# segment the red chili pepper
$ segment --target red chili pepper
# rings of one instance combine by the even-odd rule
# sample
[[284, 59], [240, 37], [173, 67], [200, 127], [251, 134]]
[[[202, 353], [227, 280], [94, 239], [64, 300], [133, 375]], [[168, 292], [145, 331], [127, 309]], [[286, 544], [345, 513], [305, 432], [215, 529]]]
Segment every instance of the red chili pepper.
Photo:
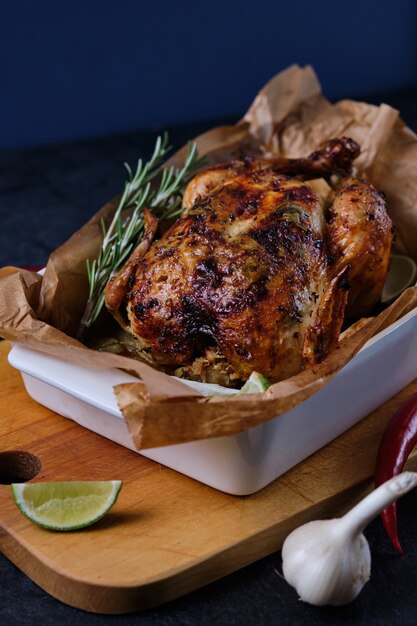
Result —
[[[375, 485], [378, 486], [395, 475], [401, 473], [409, 455], [417, 442], [417, 393], [415, 393], [400, 407], [390, 421], [381, 439], [377, 456], [375, 476]], [[396, 550], [401, 554], [404, 554], [397, 535], [397, 510], [395, 502], [381, 512], [382, 522]]]

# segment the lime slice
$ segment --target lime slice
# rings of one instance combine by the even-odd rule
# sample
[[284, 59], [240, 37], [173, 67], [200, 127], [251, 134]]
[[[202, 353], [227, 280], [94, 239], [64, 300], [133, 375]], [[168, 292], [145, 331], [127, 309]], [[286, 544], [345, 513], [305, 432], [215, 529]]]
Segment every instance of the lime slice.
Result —
[[386, 280], [383, 289], [381, 297], [381, 302], [386, 303], [390, 302], [397, 298], [404, 290], [414, 284], [415, 284], [417, 276], [417, 265], [415, 261], [408, 256], [400, 255], [393, 255], [391, 261]]
[[33, 522], [47, 529], [61, 531], [75, 530], [91, 525], [103, 517], [115, 503], [122, 485], [120, 479], [110, 481], [81, 481], [34, 483], [15, 483], [11, 485], [12, 493], [15, 502], [22, 513]]
[[253, 372], [242, 388], [240, 389], [239, 394], [251, 394], [260, 393], [266, 390], [270, 385], [268, 381], [261, 373]]
[[181, 379], [181, 382], [191, 387], [202, 394], [207, 397], [216, 396], [231, 396], [236, 395], [237, 391], [235, 390], [237, 389], [227, 388], [217, 384], [209, 383], [204, 383], [185, 379]]
[[185, 379], [181, 379], [182, 382], [192, 387], [207, 397], [218, 396], [224, 397], [228, 396], [230, 397], [242, 394], [247, 394], [260, 393], [266, 390], [270, 385], [266, 378], [261, 373], [253, 372], [242, 388], [238, 392], [236, 389], [228, 388], [216, 384], [193, 381]]

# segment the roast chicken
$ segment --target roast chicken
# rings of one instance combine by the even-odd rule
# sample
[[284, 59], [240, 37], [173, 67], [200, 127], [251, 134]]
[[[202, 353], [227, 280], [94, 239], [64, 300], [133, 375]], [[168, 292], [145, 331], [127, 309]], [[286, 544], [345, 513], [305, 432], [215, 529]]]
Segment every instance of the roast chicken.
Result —
[[344, 320], [354, 320], [369, 313], [379, 300], [389, 264], [393, 234], [393, 228], [383, 195], [367, 182], [351, 178], [352, 165], [359, 152], [359, 144], [348, 138], [329, 140], [306, 158], [246, 158], [210, 167], [196, 175], [185, 190], [182, 215], [159, 239], [157, 219], [146, 209], [144, 237], [120, 272], [109, 281], [105, 295], [106, 307], [134, 339], [138, 356], [170, 373], [196, 380], [238, 386], [256, 370], [272, 381], [279, 381], [321, 361], [336, 346]]

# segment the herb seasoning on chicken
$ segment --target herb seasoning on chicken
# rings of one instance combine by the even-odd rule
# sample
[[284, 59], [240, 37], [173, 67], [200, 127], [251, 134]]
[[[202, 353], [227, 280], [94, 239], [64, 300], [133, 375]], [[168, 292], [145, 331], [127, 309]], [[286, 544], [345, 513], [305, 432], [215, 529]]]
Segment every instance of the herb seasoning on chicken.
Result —
[[145, 231], [142, 242], [121, 271], [111, 279], [106, 288], [106, 306], [136, 339], [139, 350], [153, 363], [168, 366], [179, 375], [202, 381], [231, 385], [245, 381], [254, 370], [274, 381], [284, 379], [321, 360], [336, 346], [346, 310], [351, 316], [366, 315], [379, 300], [389, 263], [392, 240], [392, 226], [383, 197], [371, 184], [349, 178], [353, 161], [359, 153], [359, 146], [350, 138], [329, 140], [307, 158], [245, 159], [211, 167], [193, 177], [184, 194], [184, 211], [171, 228], [156, 242], [157, 221], [145, 210]]

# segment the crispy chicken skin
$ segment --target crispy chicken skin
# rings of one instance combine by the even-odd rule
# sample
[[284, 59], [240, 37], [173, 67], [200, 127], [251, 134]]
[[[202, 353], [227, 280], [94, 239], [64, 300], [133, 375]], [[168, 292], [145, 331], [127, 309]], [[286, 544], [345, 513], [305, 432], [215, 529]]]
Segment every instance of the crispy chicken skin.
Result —
[[353, 320], [365, 315], [379, 302], [389, 264], [393, 234], [393, 226], [387, 212], [384, 196], [371, 185], [360, 180], [346, 179], [343, 183], [342, 190], [337, 194], [328, 214], [327, 241], [330, 258], [339, 267], [349, 266], [349, 280], [351, 284], [345, 318]]
[[[389, 261], [393, 229], [383, 198], [371, 185], [347, 177], [360, 148], [352, 139], [331, 139], [306, 159], [245, 159], [211, 167], [197, 175], [189, 184], [184, 195], [184, 212], [171, 228], [156, 242], [150, 243], [155, 233], [155, 222], [147, 215], [143, 241], [122, 270], [109, 283], [106, 290], [106, 306], [138, 340], [140, 346], [180, 367], [183, 375], [213, 382], [244, 381], [255, 369], [273, 381], [284, 379], [321, 360], [336, 346], [343, 321], [351, 284], [350, 315], [367, 313], [379, 298]], [[336, 175], [338, 186], [346, 178], [332, 206], [328, 207], [330, 187], [311, 179], [325, 178], [331, 183]]]
[[321, 177], [327, 179], [334, 175], [345, 175], [351, 171], [353, 161], [359, 154], [359, 145], [350, 138], [331, 139], [306, 158], [290, 159], [279, 157], [273, 159], [257, 160], [247, 159], [243, 161], [235, 161], [210, 167], [199, 173], [191, 180], [184, 193], [183, 205], [186, 210], [191, 208], [196, 200], [204, 198], [240, 174], [246, 174], [261, 167], [271, 169], [276, 173], [312, 179]]

